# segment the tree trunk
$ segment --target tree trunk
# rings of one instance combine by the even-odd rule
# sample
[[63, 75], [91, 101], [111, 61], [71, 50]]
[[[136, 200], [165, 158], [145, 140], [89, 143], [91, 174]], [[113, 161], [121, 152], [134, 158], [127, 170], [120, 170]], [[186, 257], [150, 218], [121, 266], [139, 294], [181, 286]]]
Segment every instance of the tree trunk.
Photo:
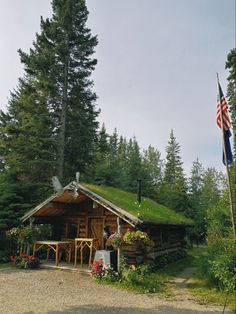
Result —
[[69, 61], [69, 57], [67, 54], [65, 57], [64, 76], [63, 89], [62, 104], [60, 120], [59, 142], [58, 151], [58, 176], [60, 181], [63, 182], [64, 176], [64, 165], [65, 145], [65, 141], [66, 123], [66, 119], [68, 100], [68, 75]]

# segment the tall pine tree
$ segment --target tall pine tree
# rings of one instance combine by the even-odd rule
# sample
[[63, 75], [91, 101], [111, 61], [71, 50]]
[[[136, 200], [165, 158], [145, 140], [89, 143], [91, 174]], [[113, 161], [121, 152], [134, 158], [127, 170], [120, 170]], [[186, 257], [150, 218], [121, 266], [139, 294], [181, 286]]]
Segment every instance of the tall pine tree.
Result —
[[200, 163], [198, 159], [193, 163], [189, 180], [189, 207], [188, 216], [193, 219], [194, 223], [193, 227], [190, 228], [189, 233], [189, 238], [197, 243], [205, 241], [207, 229], [206, 228], [206, 212], [203, 207], [202, 200], [203, 185], [204, 173], [204, 169], [201, 163]]
[[0, 112], [0, 152], [2, 164], [0, 179], [0, 228], [9, 227], [16, 222], [18, 217], [32, 206], [35, 205], [47, 195], [50, 188], [50, 179], [53, 173], [55, 162], [55, 153], [56, 143], [51, 135], [53, 131], [53, 122], [49, 113], [45, 102], [41, 99], [33, 82], [26, 79], [20, 80], [18, 90], [11, 94], [11, 100], [10, 100], [7, 113]]
[[232, 49], [228, 55], [227, 57], [226, 68], [227, 69], [229, 70], [228, 83], [227, 95], [229, 108], [231, 114], [231, 118], [233, 130], [234, 138], [234, 160], [236, 160], [236, 49]]
[[98, 112], [95, 107], [96, 95], [92, 91], [93, 82], [90, 77], [93, 70], [97, 62], [92, 56], [97, 43], [97, 37], [91, 35], [91, 31], [86, 25], [88, 15], [88, 11], [84, 0], [72, 1], [74, 0], [52, 0], [53, 14], [51, 19], [41, 20], [41, 33], [37, 35], [33, 47], [28, 54], [20, 51], [21, 61], [24, 65], [26, 74], [32, 77], [36, 83], [38, 91], [44, 98], [53, 117], [54, 125], [54, 136], [58, 142], [56, 155], [57, 163], [57, 167], [55, 172], [63, 182], [67, 182], [74, 177], [76, 170], [84, 171], [91, 161], [96, 131], [98, 125], [96, 119]]
[[163, 166], [163, 162], [161, 159], [161, 155], [159, 151], [150, 145], [149, 146], [144, 152], [142, 164], [143, 170], [143, 174], [142, 178], [143, 184], [143, 193], [148, 196], [154, 200], [159, 201], [160, 199], [160, 188], [162, 180], [163, 172], [162, 174]]
[[180, 154], [180, 146], [177, 142], [173, 130], [171, 130], [170, 137], [166, 151], [167, 155], [166, 158], [166, 162], [164, 171], [163, 182], [161, 188], [161, 195], [162, 203], [168, 207], [169, 207], [180, 213], [185, 213], [188, 211], [188, 207], [187, 186], [186, 179], [184, 174], [183, 165]]

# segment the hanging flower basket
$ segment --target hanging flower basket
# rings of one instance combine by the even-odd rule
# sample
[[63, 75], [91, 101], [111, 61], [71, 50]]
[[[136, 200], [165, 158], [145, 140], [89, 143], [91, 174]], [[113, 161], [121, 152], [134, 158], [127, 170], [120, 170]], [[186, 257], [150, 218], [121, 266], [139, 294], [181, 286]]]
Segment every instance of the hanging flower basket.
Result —
[[132, 244], [137, 245], [143, 245], [147, 244], [150, 240], [150, 239], [147, 233], [139, 230], [135, 231], [128, 231], [124, 234], [123, 241], [124, 243], [132, 245]]
[[114, 247], [112, 248], [117, 249], [122, 246], [123, 242], [123, 236], [121, 234], [115, 233], [111, 235], [110, 236], [107, 240], [106, 243], [107, 248], [108, 247]]

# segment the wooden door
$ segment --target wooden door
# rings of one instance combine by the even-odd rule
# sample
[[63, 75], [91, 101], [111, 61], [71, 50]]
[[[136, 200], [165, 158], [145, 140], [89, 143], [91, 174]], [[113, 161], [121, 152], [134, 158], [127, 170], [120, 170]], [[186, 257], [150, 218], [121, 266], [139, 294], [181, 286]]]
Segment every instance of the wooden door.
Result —
[[98, 239], [99, 244], [99, 248], [102, 249], [104, 248], [104, 241], [103, 237], [104, 227], [104, 219], [102, 218], [89, 218], [88, 221], [88, 237], [90, 238], [94, 238]]

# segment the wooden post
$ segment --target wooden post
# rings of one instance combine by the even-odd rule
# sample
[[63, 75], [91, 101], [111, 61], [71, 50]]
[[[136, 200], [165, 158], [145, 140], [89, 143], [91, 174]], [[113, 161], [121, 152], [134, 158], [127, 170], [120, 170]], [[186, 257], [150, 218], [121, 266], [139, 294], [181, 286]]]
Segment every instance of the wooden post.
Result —
[[56, 244], [56, 266], [58, 266], [59, 262], [59, 244]]
[[74, 261], [74, 267], [78, 266], [77, 265], [77, 252], [78, 248], [77, 247], [78, 243], [76, 239], [75, 242], [75, 248]]
[[33, 246], [33, 257], [35, 257], [36, 247], [36, 243], [34, 243]]
[[[118, 247], [117, 254], [117, 265], [118, 271], [120, 274], [121, 267], [120, 263], [121, 255], [121, 251], [120, 247]], [[119, 236], [121, 233], [120, 217], [117, 217], [117, 232]]]

